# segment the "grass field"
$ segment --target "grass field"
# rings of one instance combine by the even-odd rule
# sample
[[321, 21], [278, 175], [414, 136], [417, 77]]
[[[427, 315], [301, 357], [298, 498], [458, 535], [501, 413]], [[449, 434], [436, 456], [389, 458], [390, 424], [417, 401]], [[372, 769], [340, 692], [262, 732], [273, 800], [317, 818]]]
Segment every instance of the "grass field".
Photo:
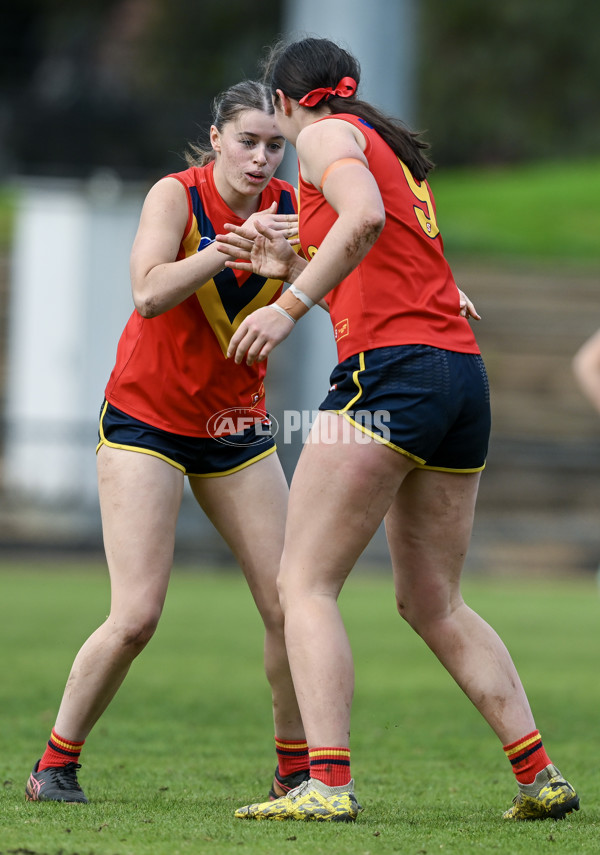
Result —
[[499, 630], [511, 650], [524, 680], [549, 753], [579, 790], [583, 809], [560, 823], [505, 823], [500, 818], [517, 790], [498, 741], [419, 639], [397, 617], [388, 576], [358, 571], [348, 584], [341, 601], [356, 656], [357, 682], [353, 721], [353, 770], [364, 811], [353, 826], [244, 822], [232, 818], [234, 807], [266, 796], [274, 764], [269, 692], [262, 672], [260, 622], [242, 579], [235, 573], [195, 573], [179, 567], [174, 574], [163, 619], [155, 638], [133, 667], [127, 682], [86, 743], [80, 778], [91, 803], [87, 806], [24, 802], [24, 783], [48, 736], [71, 661], [78, 646], [107, 613], [108, 582], [101, 564], [65, 565], [0, 564], [0, 647], [3, 651], [0, 714], [3, 795], [0, 816], [0, 855], [149, 855], [242, 854], [371, 855], [449, 853], [597, 853], [600, 828], [600, 741], [598, 737], [600, 630], [600, 598], [593, 580], [555, 582], [466, 579], [465, 598]]
[[441, 169], [433, 172], [430, 179], [439, 213], [438, 221], [450, 262], [457, 257], [472, 262], [515, 262], [539, 265], [554, 265], [561, 263], [574, 267], [599, 269], [600, 261], [600, 207], [597, 202], [600, 192], [600, 160], [555, 163], [550, 162], [464, 170]]

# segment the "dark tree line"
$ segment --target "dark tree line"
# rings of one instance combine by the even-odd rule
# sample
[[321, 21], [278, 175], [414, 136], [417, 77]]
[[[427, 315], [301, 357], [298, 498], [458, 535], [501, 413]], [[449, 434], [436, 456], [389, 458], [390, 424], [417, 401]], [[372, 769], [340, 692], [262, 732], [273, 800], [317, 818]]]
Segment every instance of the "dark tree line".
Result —
[[455, 164], [516, 161], [543, 158], [567, 159], [600, 154], [600, 112], [597, 107], [600, 88], [600, 5], [592, 0], [503, 0], [499, 2], [483, 3], [476, 0], [427, 0], [422, 6], [420, 113], [433, 141], [438, 161]]
[[279, 31], [279, 19], [252, 12], [245, 0], [230, 0], [225, 4], [211, 4], [193, 0], [47, 0], [4, 0], [0, 34], [0, 172], [86, 176], [94, 166], [112, 167], [125, 177], [148, 177], [182, 165], [181, 154], [187, 140], [197, 138], [209, 122], [211, 98], [221, 89], [243, 77], [257, 75], [257, 57]]
[[[263, 49], [281, 32], [281, 5], [273, 0], [267, 11], [241, 0], [210, 4], [195, 0], [27, 0], [0, 0], [0, 176], [14, 173], [86, 176], [96, 166], [112, 167], [124, 177], [149, 179], [181, 166], [181, 149], [207, 129], [211, 99], [218, 91], [246, 76], [256, 76]], [[426, 128], [436, 162], [456, 165], [586, 156], [600, 151], [600, 116], [597, 106], [600, 71], [600, 6], [591, 0], [567, 3], [562, 0], [508, 0], [485, 4], [475, 0], [418, 0], [420, 12], [418, 87], [419, 127]]]

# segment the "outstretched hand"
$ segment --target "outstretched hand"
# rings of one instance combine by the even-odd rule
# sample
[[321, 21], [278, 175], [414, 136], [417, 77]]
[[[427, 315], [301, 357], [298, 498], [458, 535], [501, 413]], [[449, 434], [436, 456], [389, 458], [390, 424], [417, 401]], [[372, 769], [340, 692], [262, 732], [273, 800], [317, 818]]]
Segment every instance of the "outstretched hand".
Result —
[[298, 216], [296, 213], [282, 214], [277, 214], [277, 202], [273, 202], [268, 209], [256, 212], [250, 215], [241, 226], [232, 226], [226, 223], [226, 228], [235, 228], [242, 236], [251, 240], [255, 238], [257, 233], [256, 228], [257, 221], [276, 232], [280, 232], [287, 238], [291, 238], [298, 235]]
[[[282, 228], [270, 226], [256, 218], [252, 223], [254, 235], [249, 237], [246, 223], [242, 226], [235, 226], [231, 224], [224, 224], [229, 233], [222, 235], [217, 235], [215, 240], [219, 250], [231, 258], [224, 263], [226, 267], [253, 272], [263, 277], [289, 281], [291, 268], [298, 259], [292, 247], [300, 242], [296, 238], [288, 239], [288, 232], [297, 233], [293, 225]], [[230, 257], [235, 256], [235, 261]]]

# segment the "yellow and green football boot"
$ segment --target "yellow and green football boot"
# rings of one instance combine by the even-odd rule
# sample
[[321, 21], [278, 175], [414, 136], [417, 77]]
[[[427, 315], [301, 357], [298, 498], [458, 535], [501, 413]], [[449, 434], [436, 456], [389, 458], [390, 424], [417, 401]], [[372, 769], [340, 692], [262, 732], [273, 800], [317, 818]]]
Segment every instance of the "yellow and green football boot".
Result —
[[513, 806], [503, 814], [503, 819], [524, 820], [538, 820], [550, 818], [557, 820], [562, 819], [574, 810], [579, 810], [579, 798], [574, 789], [562, 776], [558, 769], [551, 764], [536, 775], [534, 782], [528, 785], [519, 785], [519, 793], [513, 800]]
[[353, 792], [353, 781], [338, 787], [329, 787], [318, 780], [310, 778], [291, 791], [285, 796], [266, 802], [253, 804], [237, 809], [234, 816], [243, 819], [270, 820], [282, 821], [287, 820], [307, 821], [353, 822], [361, 809]]

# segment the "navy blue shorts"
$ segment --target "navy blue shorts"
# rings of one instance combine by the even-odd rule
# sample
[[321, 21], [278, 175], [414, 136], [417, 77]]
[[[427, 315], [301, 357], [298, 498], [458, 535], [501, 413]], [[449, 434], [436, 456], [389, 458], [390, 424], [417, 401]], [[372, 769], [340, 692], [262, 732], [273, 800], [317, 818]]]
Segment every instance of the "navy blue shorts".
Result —
[[365, 351], [349, 358], [335, 367], [330, 379], [330, 392], [318, 409], [339, 413], [365, 433], [412, 459], [422, 468], [464, 473], [482, 470], [485, 466], [491, 423], [488, 379], [481, 355], [452, 352], [424, 345], [402, 345]]
[[98, 450], [103, 444], [109, 447], [145, 453], [160, 458], [191, 477], [217, 477], [234, 473], [271, 454], [276, 450], [275, 442], [269, 430], [261, 426], [260, 432], [254, 425], [241, 432], [219, 439], [208, 437], [191, 437], [167, 432], [130, 416], [104, 401], [100, 414]]

